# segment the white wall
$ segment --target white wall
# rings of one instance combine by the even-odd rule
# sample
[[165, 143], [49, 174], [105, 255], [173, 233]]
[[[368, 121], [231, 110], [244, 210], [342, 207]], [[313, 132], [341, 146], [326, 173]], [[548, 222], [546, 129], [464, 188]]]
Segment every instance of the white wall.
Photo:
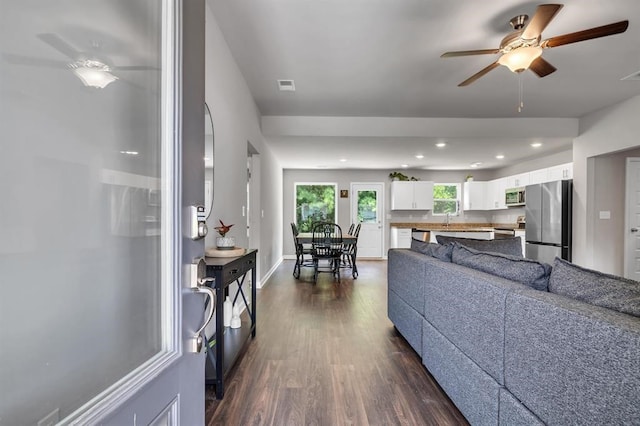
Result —
[[258, 272], [260, 278], [282, 259], [282, 169], [264, 142], [260, 127], [260, 115], [246, 83], [223, 37], [213, 12], [207, 4], [206, 17], [206, 54], [205, 99], [210, 108], [214, 124], [215, 154], [214, 204], [208, 223], [211, 232], [206, 239], [206, 246], [214, 246], [217, 234], [213, 229], [221, 218], [226, 223], [236, 224], [228, 235], [236, 237], [237, 246], [247, 247], [246, 225], [247, 220], [242, 214], [247, 205], [246, 185], [247, 181], [247, 149], [249, 141], [259, 154], [259, 172], [253, 176], [255, 186], [259, 191], [259, 198], [252, 194], [253, 211], [252, 232], [252, 243], [257, 244], [259, 261]]
[[[602, 259], [608, 258], [607, 248], [598, 239], [597, 208], [596, 201], [599, 195], [611, 191], [612, 187], [603, 187], [595, 182], [607, 177], [605, 172], [598, 173], [598, 163], [594, 157], [634, 148], [640, 146], [638, 138], [640, 131], [640, 95], [626, 101], [595, 112], [580, 119], [580, 135], [574, 140], [573, 157], [574, 162], [573, 245], [573, 262], [585, 266], [600, 269], [621, 275], [623, 270], [618, 270], [619, 264], [603, 264]], [[616, 191], [624, 192], [624, 187], [619, 187]]]

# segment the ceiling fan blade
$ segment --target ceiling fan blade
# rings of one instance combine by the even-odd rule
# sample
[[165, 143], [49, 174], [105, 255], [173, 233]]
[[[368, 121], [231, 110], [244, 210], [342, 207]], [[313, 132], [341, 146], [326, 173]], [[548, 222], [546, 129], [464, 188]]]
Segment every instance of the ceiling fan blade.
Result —
[[483, 69], [469, 78], [458, 85], [458, 87], [462, 87], [467, 86], [474, 82], [478, 79], [486, 74], [495, 68], [499, 66], [498, 62], [496, 61]]
[[625, 32], [628, 28], [629, 20], [618, 22], [573, 33], [552, 37], [541, 43], [542, 48], [550, 48], [587, 40], [608, 36]]
[[556, 68], [547, 61], [541, 57], [539, 57], [532, 62], [529, 68], [532, 71], [540, 77], [544, 77], [556, 71]]
[[537, 39], [559, 11], [563, 8], [563, 4], [544, 4], [538, 6], [534, 15], [522, 33], [521, 38], [528, 40]]
[[2, 56], [3, 60], [11, 64], [32, 66], [41, 67], [63, 68], [67, 68], [69, 66], [66, 62], [34, 57], [30, 57], [19, 55], [3, 53]]
[[49, 45], [74, 61], [78, 59], [78, 56], [80, 56], [80, 52], [79, 52], [66, 42], [56, 35], [51, 33], [44, 33], [42, 34], [38, 34], [37, 37]]
[[452, 57], [467, 56], [476, 55], [491, 54], [495, 54], [499, 53], [499, 49], [483, 49], [481, 50], [475, 50], [459, 51], [447, 52], [442, 54], [440, 58]]

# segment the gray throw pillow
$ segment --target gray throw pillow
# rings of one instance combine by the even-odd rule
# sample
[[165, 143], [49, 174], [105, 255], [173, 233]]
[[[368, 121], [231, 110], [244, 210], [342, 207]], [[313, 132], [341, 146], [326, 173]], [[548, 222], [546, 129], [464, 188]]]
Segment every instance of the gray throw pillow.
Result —
[[446, 262], [451, 262], [451, 255], [453, 247], [452, 244], [443, 245], [412, 239], [411, 244], [411, 250], [433, 257]]
[[445, 262], [451, 262], [451, 250], [453, 250], [453, 245], [451, 244], [443, 245], [434, 243], [430, 243], [423, 241], [411, 239], [411, 250], [439, 259]]
[[443, 245], [453, 242], [457, 242], [467, 247], [480, 251], [487, 252], [500, 253], [519, 257], [523, 258], [521, 237], [517, 237], [501, 239], [485, 240], [453, 237], [441, 235], [436, 235], [436, 239], [438, 243]]
[[639, 282], [581, 267], [556, 257], [550, 279], [549, 291], [555, 293], [576, 299], [587, 303], [640, 317], [640, 282]]
[[458, 243], [453, 243], [452, 262], [461, 265], [520, 283], [541, 291], [547, 291], [549, 283], [549, 278], [551, 271], [551, 266], [545, 263], [541, 263], [530, 259], [497, 253], [483, 252], [469, 248]]

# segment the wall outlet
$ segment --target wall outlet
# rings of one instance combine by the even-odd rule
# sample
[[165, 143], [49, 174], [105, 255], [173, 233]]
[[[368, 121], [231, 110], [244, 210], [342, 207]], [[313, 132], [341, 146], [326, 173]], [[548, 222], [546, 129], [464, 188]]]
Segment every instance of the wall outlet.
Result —
[[599, 214], [599, 218], [602, 219], [606, 220], [611, 219], [611, 212], [609, 211], [600, 211]]
[[59, 423], [60, 419], [59, 410], [59, 408], [56, 408], [46, 416], [39, 421], [38, 420], [37, 426], [54, 426]]

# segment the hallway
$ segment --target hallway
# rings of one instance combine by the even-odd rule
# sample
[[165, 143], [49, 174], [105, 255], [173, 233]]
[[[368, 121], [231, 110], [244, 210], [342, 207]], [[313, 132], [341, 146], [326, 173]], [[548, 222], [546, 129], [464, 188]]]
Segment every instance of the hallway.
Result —
[[321, 274], [316, 285], [312, 284], [312, 269], [303, 267], [300, 281], [292, 277], [293, 261], [284, 261], [258, 295], [256, 338], [248, 343], [245, 354], [227, 376], [225, 398], [217, 402], [212, 388], [206, 391], [206, 419], [209, 426], [220, 425], [457, 425], [467, 423], [426, 371], [417, 355], [395, 330], [387, 317], [386, 261], [358, 261], [359, 279], [353, 280], [349, 271], [343, 271], [341, 284], [334, 282], [329, 274]]

